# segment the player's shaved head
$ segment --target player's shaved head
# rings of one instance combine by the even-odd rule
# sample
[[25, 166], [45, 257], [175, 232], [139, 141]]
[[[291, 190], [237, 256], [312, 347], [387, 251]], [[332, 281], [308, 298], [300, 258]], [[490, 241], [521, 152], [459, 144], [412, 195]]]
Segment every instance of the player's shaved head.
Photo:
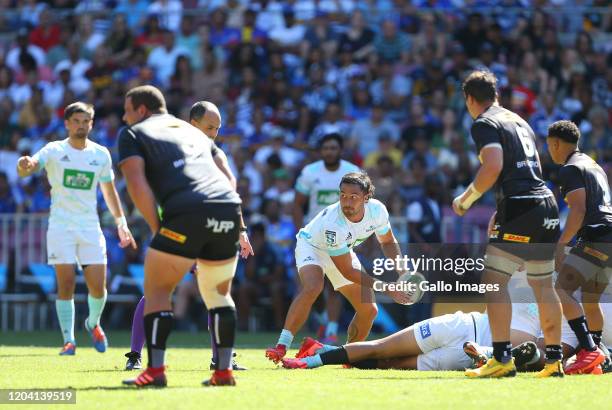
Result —
[[189, 120], [192, 125], [199, 129], [210, 138], [214, 140], [216, 137], [221, 126], [221, 115], [219, 109], [214, 103], [207, 101], [199, 101], [192, 105], [189, 115]]

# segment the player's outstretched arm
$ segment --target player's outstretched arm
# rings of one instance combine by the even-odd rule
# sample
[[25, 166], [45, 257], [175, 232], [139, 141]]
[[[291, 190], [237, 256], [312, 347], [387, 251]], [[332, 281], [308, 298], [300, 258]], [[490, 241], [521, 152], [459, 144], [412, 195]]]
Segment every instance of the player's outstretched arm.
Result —
[[480, 156], [482, 164], [478, 171], [474, 180], [463, 193], [454, 199], [453, 204], [453, 209], [458, 215], [463, 216], [467, 211], [483, 194], [494, 186], [503, 168], [503, 151], [500, 145], [494, 144], [482, 148], [480, 152]]
[[153, 192], [146, 178], [145, 171], [145, 167], [144, 158], [133, 156], [121, 161], [120, 168], [125, 178], [129, 195], [149, 226], [153, 234], [157, 233], [160, 227], [160, 222], [155, 199]]
[[17, 170], [19, 177], [25, 177], [29, 176], [38, 171], [39, 163], [36, 159], [29, 156], [23, 156], [18, 159], [17, 164]]
[[120, 199], [113, 181], [108, 182], [103, 182], [99, 184], [105, 201], [116, 222], [120, 243], [120, 247], [124, 248], [131, 245], [134, 250], [138, 247], [128, 227], [127, 221], [123, 211]]

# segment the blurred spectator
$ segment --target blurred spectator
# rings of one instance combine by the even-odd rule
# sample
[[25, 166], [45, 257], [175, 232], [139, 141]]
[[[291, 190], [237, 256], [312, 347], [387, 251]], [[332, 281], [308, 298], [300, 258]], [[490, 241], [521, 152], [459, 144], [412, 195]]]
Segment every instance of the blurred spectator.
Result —
[[155, 73], [156, 78], [164, 87], [168, 87], [170, 83], [170, 78], [174, 72], [177, 58], [182, 55], [188, 55], [189, 51], [175, 44], [175, 36], [170, 30], [165, 30], [163, 33], [163, 44], [154, 48], [149, 55], [147, 59], [147, 64]]
[[378, 142], [378, 147], [370, 152], [365, 159], [363, 165], [366, 170], [372, 169], [377, 166], [379, 158], [385, 156], [390, 158], [395, 168], [400, 168], [403, 156], [402, 152], [397, 148], [395, 146], [394, 142], [389, 134], [384, 133], [380, 135]]
[[9, 183], [6, 173], [0, 171], [0, 213], [9, 213], [22, 212], [23, 208], [22, 204], [18, 203], [17, 197], [18, 198], [17, 194], [14, 190]]
[[351, 142], [359, 151], [362, 157], [366, 157], [371, 152], [375, 151], [378, 146], [379, 139], [384, 135], [388, 136], [395, 144], [399, 141], [400, 133], [399, 127], [389, 120], [385, 119], [385, 111], [381, 104], [375, 104], [372, 109], [370, 117], [361, 119], [355, 121], [352, 127], [351, 137]]
[[17, 34], [14, 47], [7, 52], [5, 59], [6, 65], [14, 71], [19, 71], [26, 60], [27, 57], [33, 58], [35, 63], [35, 67], [45, 65], [45, 51], [37, 45], [31, 44], [29, 42], [28, 33], [28, 29], [20, 29]]
[[301, 24], [297, 23], [295, 19], [295, 14], [293, 10], [288, 8], [283, 11], [283, 20], [284, 24], [276, 27], [269, 32], [270, 39], [275, 42], [280, 49], [284, 52], [298, 55], [299, 51], [298, 47], [304, 38], [307, 29]]
[[109, 50], [111, 55], [108, 57], [115, 63], [119, 63], [123, 62], [131, 55], [135, 40], [134, 36], [127, 23], [126, 16], [123, 14], [117, 14], [113, 21], [113, 28], [111, 32], [105, 40], [104, 44]]
[[369, 55], [374, 51], [373, 43], [374, 39], [374, 31], [366, 26], [364, 17], [362, 11], [355, 11], [351, 16], [350, 25], [347, 31], [340, 36], [338, 44], [338, 48], [341, 50], [348, 50], [353, 54], [353, 59], [357, 62], [364, 62]]
[[391, 20], [385, 20], [382, 24], [381, 32], [377, 36], [374, 41], [374, 48], [380, 60], [384, 61], [408, 63], [410, 60], [410, 54], [409, 54], [411, 47], [410, 40], [406, 34], [398, 31], [396, 23]]
[[142, 26], [145, 18], [148, 5], [147, 0], [119, 0], [118, 4], [115, 10], [115, 12], [124, 16], [127, 22], [128, 27], [134, 32]]
[[158, 0], [151, 3], [148, 7], [147, 11], [149, 15], [156, 15], [159, 19], [161, 27], [176, 33], [179, 29], [182, 17], [182, 10], [183, 8], [181, 0]]
[[560, 110], [555, 99], [555, 94], [552, 92], [547, 92], [542, 94], [538, 105], [539, 107], [535, 113], [530, 118], [529, 122], [536, 135], [541, 138], [545, 138], [547, 135], [548, 126], [554, 122], [560, 120], [568, 119], [569, 118], [567, 114]]
[[255, 255], [248, 258], [245, 263], [244, 276], [238, 287], [237, 309], [238, 315], [238, 328], [245, 331], [248, 327], [248, 321], [252, 305], [257, 305], [262, 298], [270, 298], [273, 313], [275, 330], [282, 328], [284, 320], [286, 303], [284, 294], [286, 283], [284, 275], [284, 267], [282, 258], [276, 247], [269, 242], [266, 237], [266, 229], [263, 224], [259, 223], [251, 225], [249, 238]]
[[66, 69], [70, 71], [70, 89], [80, 96], [84, 94], [90, 89], [90, 83], [85, 74], [91, 66], [91, 62], [80, 57], [80, 42], [74, 38], [68, 45], [68, 58], [59, 62], [55, 67], [54, 72], [57, 74]]
[[409, 238], [411, 243], [430, 243], [437, 244], [442, 243], [442, 202], [444, 198], [444, 187], [441, 178], [435, 174], [428, 174], [425, 179], [425, 186], [424, 190], [425, 196], [414, 201], [407, 208], [406, 216], [408, 223]]
[[60, 42], [60, 26], [54, 22], [54, 17], [48, 9], [43, 9], [39, 16], [39, 25], [30, 32], [29, 39], [30, 44], [37, 46], [47, 52]]

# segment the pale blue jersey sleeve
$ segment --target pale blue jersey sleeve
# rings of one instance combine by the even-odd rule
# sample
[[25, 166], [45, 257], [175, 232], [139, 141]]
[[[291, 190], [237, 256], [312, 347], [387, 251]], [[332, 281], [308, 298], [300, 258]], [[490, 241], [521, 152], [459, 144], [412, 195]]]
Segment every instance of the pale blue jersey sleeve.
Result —
[[375, 231], [377, 236], [381, 236], [387, 234], [391, 229], [388, 210], [386, 209], [385, 205], [378, 201], [377, 201], [374, 208], [376, 214], [375, 219], [377, 227]]
[[103, 167], [100, 172], [99, 181], [102, 183], [106, 183], [110, 182], [114, 180], [114, 173], [112, 167], [112, 160], [109, 151], [106, 149], [102, 149], [105, 157], [105, 162]]
[[32, 157], [34, 160], [38, 161], [38, 171], [44, 169], [48, 162], [51, 154], [53, 150], [53, 146], [52, 143], [48, 143]]

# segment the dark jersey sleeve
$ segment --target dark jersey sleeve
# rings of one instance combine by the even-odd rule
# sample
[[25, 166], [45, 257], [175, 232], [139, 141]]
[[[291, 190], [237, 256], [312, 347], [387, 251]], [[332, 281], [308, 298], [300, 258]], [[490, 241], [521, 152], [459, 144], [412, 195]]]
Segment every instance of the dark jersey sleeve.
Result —
[[218, 148], [215, 143], [211, 144], [211, 153], [212, 157], [214, 157], [218, 154], [219, 148]]
[[481, 149], [485, 146], [492, 143], [497, 143], [501, 144], [501, 138], [499, 133], [497, 129], [492, 125], [483, 121], [475, 121], [471, 128], [471, 134], [477, 148], [477, 152], [480, 153]]
[[118, 147], [119, 163], [131, 156], [139, 156], [143, 158], [145, 157], [143, 153], [140, 145], [136, 139], [135, 135], [127, 126], [120, 131], [118, 139]]
[[559, 174], [559, 180], [560, 190], [563, 198], [565, 198], [569, 192], [578, 189], [582, 188], [586, 188], [583, 176], [577, 167], [570, 165], [565, 165], [560, 169]]

